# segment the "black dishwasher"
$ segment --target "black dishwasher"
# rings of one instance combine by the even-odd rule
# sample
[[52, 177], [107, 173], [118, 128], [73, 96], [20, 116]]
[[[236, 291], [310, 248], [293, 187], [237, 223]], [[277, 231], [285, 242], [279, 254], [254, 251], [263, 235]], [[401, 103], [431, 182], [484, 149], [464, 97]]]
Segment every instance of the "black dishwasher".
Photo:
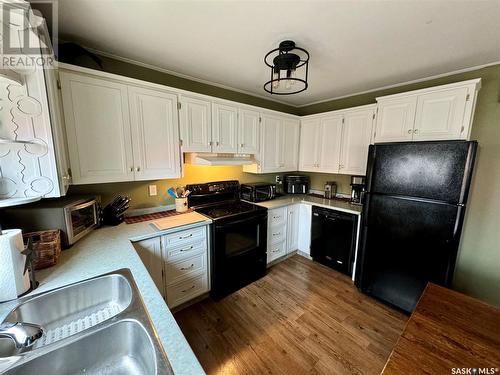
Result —
[[356, 242], [358, 222], [358, 216], [356, 215], [313, 206], [312, 211], [311, 240], [311, 245], [310, 249], [313, 260], [323, 264], [350, 276], [352, 275]]

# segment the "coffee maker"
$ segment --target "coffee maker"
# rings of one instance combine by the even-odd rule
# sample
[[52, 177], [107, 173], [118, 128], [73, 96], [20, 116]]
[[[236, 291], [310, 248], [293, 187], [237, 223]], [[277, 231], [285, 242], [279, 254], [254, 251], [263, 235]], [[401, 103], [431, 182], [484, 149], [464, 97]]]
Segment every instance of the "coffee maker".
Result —
[[361, 205], [363, 204], [365, 192], [365, 177], [363, 176], [352, 176], [351, 179], [351, 202], [352, 204]]

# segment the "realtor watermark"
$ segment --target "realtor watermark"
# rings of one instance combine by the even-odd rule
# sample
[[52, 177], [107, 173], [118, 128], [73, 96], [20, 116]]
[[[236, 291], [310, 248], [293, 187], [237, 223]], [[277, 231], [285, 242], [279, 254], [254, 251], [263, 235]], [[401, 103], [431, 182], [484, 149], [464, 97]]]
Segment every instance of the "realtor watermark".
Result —
[[499, 374], [499, 368], [495, 367], [464, 367], [460, 368], [458, 367], [456, 368], [452, 368], [451, 370], [451, 374], [458, 375], [492, 375]]
[[[33, 70], [37, 66], [50, 69], [56, 67], [56, 61], [54, 57], [57, 51], [54, 51], [51, 45], [49, 33], [52, 37], [52, 40], [58, 40], [58, 19], [57, 0], [30, 0], [31, 8], [25, 3], [0, 2], [1, 23], [0, 68], [9, 69], [16, 71]], [[46, 25], [44, 16], [51, 20], [50, 25]], [[50, 26], [50, 30], [46, 29]]]

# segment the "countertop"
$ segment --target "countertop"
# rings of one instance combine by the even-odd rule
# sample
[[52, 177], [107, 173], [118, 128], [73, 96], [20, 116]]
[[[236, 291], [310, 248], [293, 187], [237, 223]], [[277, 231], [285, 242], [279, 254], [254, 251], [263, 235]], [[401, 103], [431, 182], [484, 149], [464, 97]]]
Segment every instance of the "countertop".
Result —
[[275, 198], [273, 200], [255, 203], [260, 206], [272, 209], [289, 205], [299, 203], [304, 203], [345, 212], [352, 214], [360, 215], [362, 211], [362, 206], [358, 205], [354, 205], [347, 201], [336, 199], [327, 199], [309, 195], [287, 195]]
[[[204, 374], [203, 370], [150, 276], [135, 250], [131, 241], [138, 241], [177, 231], [210, 224], [208, 217], [205, 221], [160, 231], [149, 222], [143, 222], [135, 224], [127, 224], [123, 223], [114, 227], [104, 227], [96, 230], [79, 241], [69, 249], [62, 251], [58, 264], [48, 269], [37, 271], [36, 276], [41, 285], [31, 294], [36, 294], [122, 268], [130, 268], [159, 337], [167, 355], [172, 368], [176, 374]], [[0, 322], [16, 304], [15, 300], [0, 304]]]
[[[415, 310], [408, 321], [404, 331], [393, 350], [383, 372], [384, 375], [464, 374], [500, 374], [500, 309], [494, 307], [473, 298], [452, 290], [433, 284], [428, 284]], [[470, 372], [456, 372], [463, 369]]]

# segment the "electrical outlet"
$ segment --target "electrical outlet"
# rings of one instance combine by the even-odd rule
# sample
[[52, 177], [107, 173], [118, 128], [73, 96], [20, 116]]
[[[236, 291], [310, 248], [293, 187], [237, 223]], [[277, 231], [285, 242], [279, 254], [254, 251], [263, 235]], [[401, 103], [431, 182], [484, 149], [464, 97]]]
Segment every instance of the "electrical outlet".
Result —
[[155, 185], [149, 185], [148, 188], [149, 192], [149, 196], [156, 196], [157, 194], [157, 186]]
[[276, 176], [275, 177], [275, 182], [277, 183], [281, 182], [281, 177], [282, 176], [278, 175]]

